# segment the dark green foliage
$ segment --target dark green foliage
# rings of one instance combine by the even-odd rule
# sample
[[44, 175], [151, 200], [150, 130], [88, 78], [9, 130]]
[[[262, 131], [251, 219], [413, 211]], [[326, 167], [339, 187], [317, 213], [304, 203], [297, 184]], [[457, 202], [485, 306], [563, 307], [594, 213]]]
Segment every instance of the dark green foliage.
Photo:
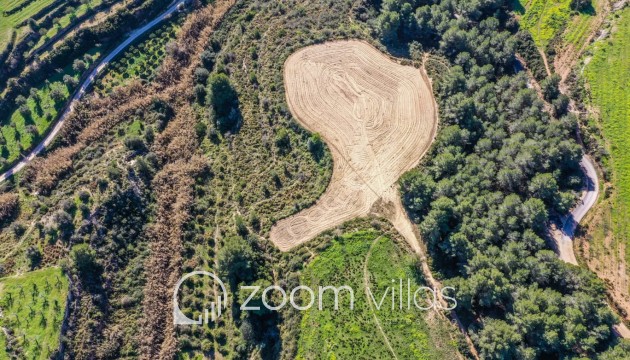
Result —
[[291, 144], [289, 134], [287, 130], [283, 128], [281, 128], [276, 135], [275, 139], [275, 143], [278, 148], [280, 152], [285, 152], [289, 149]]
[[201, 84], [196, 84], [193, 90], [195, 95], [196, 101], [201, 105], [205, 104], [205, 99], [207, 95], [206, 88], [205, 86]]
[[207, 125], [203, 122], [197, 122], [195, 125], [195, 134], [196, 132], [197, 137], [201, 139], [205, 137], [207, 133]]
[[255, 254], [250, 244], [240, 236], [234, 236], [224, 239], [224, 245], [218, 253], [218, 266], [222, 276], [229, 280], [231, 285], [235, 285], [242, 281], [249, 281], [255, 276]]
[[146, 146], [142, 138], [141, 138], [137, 136], [130, 136], [126, 138], [125, 137], [124, 143], [125, 145], [129, 150], [138, 151], [144, 150]]
[[209, 83], [210, 103], [214, 111], [216, 126], [223, 132], [231, 130], [236, 126], [240, 117], [238, 106], [238, 97], [236, 92], [230, 83], [229, 77], [227, 75], [220, 73], [215, 73], [210, 76]]
[[494, 360], [511, 359], [517, 357], [516, 346], [520, 343], [521, 339], [517, 332], [515, 327], [501, 320], [496, 320], [492, 319], [487, 321], [483, 329], [480, 333], [477, 341], [479, 348], [480, 354], [483, 359]]
[[98, 263], [95, 251], [90, 248], [87, 244], [79, 244], [74, 247], [70, 253], [70, 257], [77, 272], [80, 277], [85, 280], [89, 279], [93, 279], [94, 277], [99, 276], [102, 269], [100, 264]]
[[201, 61], [203, 65], [206, 69], [210, 71], [213, 69], [216, 59], [216, 54], [211, 50], [205, 50], [201, 55]]
[[516, 50], [519, 55], [522, 56], [527, 66], [532, 72], [537, 81], [543, 81], [547, 76], [547, 74], [544, 61], [532, 37], [530, 32], [525, 30], [526, 31], [519, 31], [515, 36], [517, 45]]
[[556, 99], [552, 101], [553, 110], [554, 114], [556, 117], [560, 117], [566, 115], [567, 113], [570, 100], [568, 96], [561, 94]]
[[155, 137], [154, 131], [152, 126], [148, 126], [145, 131], [144, 134], [144, 141], [148, 144], [154, 143], [153, 142]]
[[322, 140], [320, 135], [316, 133], [317, 134], [314, 134], [310, 137], [309, 138], [307, 142], [308, 149], [311, 154], [316, 161], [318, 161], [322, 159], [324, 155], [324, 145], [323, 140]]
[[72, 67], [74, 71], [82, 73], [84, 71], [85, 71], [87, 67], [85, 62], [83, 60], [79, 59], [75, 59], [73, 62]]
[[630, 341], [625, 339], [619, 339], [619, 343], [609, 350], [597, 356], [597, 360], [611, 360], [626, 359], [630, 358]]
[[543, 95], [546, 101], [550, 102], [556, 99], [560, 94], [559, 88], [560, 76], [554, 73], [553, 75], [543, 80], [540, 84]]
[[592, 5], [591, 0], [572, 0], [571, 3], [571, 8], [577, 11], [582, 11], [592, 7]]
[[440, 111], [442, 127], [423, 167], [407, 174], [400, 180], [405, 205], [415, 219], [428, 246], [435, 269], [457, 290], [458, 312], [466, 319], [482, 358], [495, 359], [526, 358], [552, 358], [591, 355], [607, 346], [614, 319], [603, 298], [603, 285], [591, 274], [560, 262], [554, 253], [545, 249], [550, 210], [566, 211], [575, 199], [573, 191], [582, 151], [573, 138], [576, 122], [570, 117], [559, 118], [566, 112], [567, 101], [559, 93], [557, 76], [548, 77], [541, 84], [546, 100], [553, 103], [554, 114], [547, 114], [543, 103], [527, 85], [527, 77], [522, 73], [514, 74], [514, 55], [518, 38], [505, 29], [504, 21], [509, 16], [500, 10], [501, 1], [476, 2], [457, 0], [421, 5], [414, 9], [417, 26], [415, 30], [396, 31], [409, 11], [399, 2], [385, 0], [375, 25], [389, 46], [404, 47], [415, 40], [427, 51], [435, 52], [451, 62], [449, 68], [440, 73], [434, 86]]
[[42, 258], [42, 256], [41, 252], [38, 247], [33, 246], [29, 246], [26, 251], [26, 255], [29, 262], [29, 266], [31, 270], [37, 268], [41, 262]]
[[207, 69], [203, 68], [197, 68], [194, 73], [195, 82], [199, 84], [205, 84], [209, 76], [209, 72]]

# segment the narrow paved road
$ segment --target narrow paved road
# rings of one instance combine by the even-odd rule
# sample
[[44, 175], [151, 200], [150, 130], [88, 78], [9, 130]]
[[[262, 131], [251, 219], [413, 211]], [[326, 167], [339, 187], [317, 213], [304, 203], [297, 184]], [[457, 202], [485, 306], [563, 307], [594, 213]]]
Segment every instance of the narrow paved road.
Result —
[[64, 112], [59, 117], [53, 128], [46, 136], [43, 141], [36, 146], [29, 154], [0, 176], [0, 182], [5, 180], [22, 169], [46, 148], [51, 143], [63, 126], [66, 120], [73, 110], [75, 105], [87, 91], [87, 90], [100, 74], [107, 65], [123, 50], [139, 37], [178, 10], [178, 7], [187, 0], [177, 0], [163, 13], [153, 20], [142, 27], [131, 32], [126, 40], [117, 47], [104, 58], [100, 62], [83, 82], [70, 101]]
[[[599, 192], [599, 183], [595, 167], [591, 159], [585, 154], [580, 163], [586, 177], [587, 182], [585, 191], [578, 205], [567, 216], [564, 220], [562, 226], [561, 233], [556, 236], [556, 240], [560, 259], [568, 263], [578, 265], [574, 252], [573, 245], [573, 239], [576, 228], [579, 223], [590, 209], [595, 205]], [[626, 339], [630, 339], [630, 329], [622, 322], [613, 326], [613, 332], [619, 337]]]
[[587, 182], [585, 191], [577, 206], [565, 217], [562, 224], [561, 233], [556, 238], [558, 249], [560, 259], [571, 264], [578, 265], [574, 252], [573, 245], [573, 237], [578, 224], [589, 210], [596, 202], [599, 192], [599, 184], [596, 170], [592, 160], [585, 154], [580, 163], [586, 177]]

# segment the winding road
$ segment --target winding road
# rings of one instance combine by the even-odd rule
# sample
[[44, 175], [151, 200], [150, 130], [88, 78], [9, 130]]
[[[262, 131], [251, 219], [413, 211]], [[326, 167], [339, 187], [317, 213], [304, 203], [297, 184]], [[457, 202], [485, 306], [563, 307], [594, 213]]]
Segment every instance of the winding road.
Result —
[[[574, 251], [573, 244], [573, 238], [577, 227], [579, 223], [590, 209], [595, 205], [599, 192], [599, 182], [593, 161], [585, 154], [581, 160], [580, 165], [586, 177], [586, 188], [577, 206], [563, 219], [561, 232], [555, 232], [554, 237], [557, 247], [559, 258], [564, 261], [577, 266], [578, 264]], [[630, 330], [622, 321], [619, 324], [613, 325], [613, 332], [619, 337], [626, 339], [630, 339]]]
[[46, 136], [29, 154], [0, 176], [0, 182], [2, 182], [21, 170], [46, 148], [49, 146], [63, 126], [66, 120], [73, 110], [75, 105], [85, 94], [88, 89], [101, 73], [106, 66], [122, 51], [139, 37], [159, 23], [171, 16], [174, 12], [178, 11], [180, 5], [187, 0], [177, 0], [172, 3], [166, 11], [150, 22], [143, 26], [131, 32], [126, 40], [119, 45], [103, 59], [100, 62], [83, 82], [70, 101], [50, 132]]
[[580, 165], [586, 177], [586, 188], [578, 204], [562, 221], [561, 233], [555, 236], [560, 259], [570, 264], [578, 265], [573, 248], [573, 237], [578, 224], [589, 210], [596, 202], [599, 192], [599, 182], [593, 161], [585, 154], [581, 160]]

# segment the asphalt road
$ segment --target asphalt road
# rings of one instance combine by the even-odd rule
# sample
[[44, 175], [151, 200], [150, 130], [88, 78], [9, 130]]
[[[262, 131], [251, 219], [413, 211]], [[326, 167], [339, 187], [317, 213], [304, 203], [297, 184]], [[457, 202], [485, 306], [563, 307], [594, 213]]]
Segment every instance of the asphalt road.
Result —
[[104, 58], [100, 62], [83, 82], [70, 101], [64, 112], [59, 117], [53, 128], [39, 144], [26, 156], [16, 164], [0, 176], [0, 182], [5, 180], [22, 169], [46, 148], [51, 143], [63, 126], [66, 120], [73, 110], [75, 105], [87, 91], [87, 90], [100, 74], [107, 65], [123, 50], [139, 37], [178, 10], [179, 5], [184, 3], [187, 0], [177, 0], [163, 13], [153, 20], [142, 27], [131, 32], [126, 40], [117, 47]]
[[579, 203], [565, 218], [562, 224], [561, 234], [557, 238], [559, 257], [564, 261], [576, 265], [578, 265], [574, 252], [573, 245], [573, 239], [576, 228], [579, 223], [589, 210], [596, 202], [599, 192], [599, 184], [596, 170], [591, 159], [585, 154], [580, 163], [587, 180], [587, 185], [584, 193]]

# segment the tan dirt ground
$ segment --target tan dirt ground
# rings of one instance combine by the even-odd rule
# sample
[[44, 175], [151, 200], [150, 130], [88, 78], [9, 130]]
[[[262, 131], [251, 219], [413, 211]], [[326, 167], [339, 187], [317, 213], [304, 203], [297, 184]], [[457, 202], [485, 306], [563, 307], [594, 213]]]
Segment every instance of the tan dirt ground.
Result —
[[[374, 214], [382, 215], [400, 227], [406, 217], [400, 202], [397, 181], [402, 174], [416, 166], [431, 144], [437, 128], [437, 111], [428, 79], [419, 69], [399, 64], [365, 42], [351, 40], [330, 42], [303, 48], [292, 55], [286, 60], [284, 73], [287, 101], [292, 112], [300, 124], [312, 132], [320, 134], [331, 150], [334, 164], [330, 184], [320, 199], [311, 207], [280, 221], [271, 228], [270, 240], [284, 252], [294, 247], [310, 240], [322, 232], [354, 218]], [[415, 240], [411, 245], [416, 250], [419, 244]]]

